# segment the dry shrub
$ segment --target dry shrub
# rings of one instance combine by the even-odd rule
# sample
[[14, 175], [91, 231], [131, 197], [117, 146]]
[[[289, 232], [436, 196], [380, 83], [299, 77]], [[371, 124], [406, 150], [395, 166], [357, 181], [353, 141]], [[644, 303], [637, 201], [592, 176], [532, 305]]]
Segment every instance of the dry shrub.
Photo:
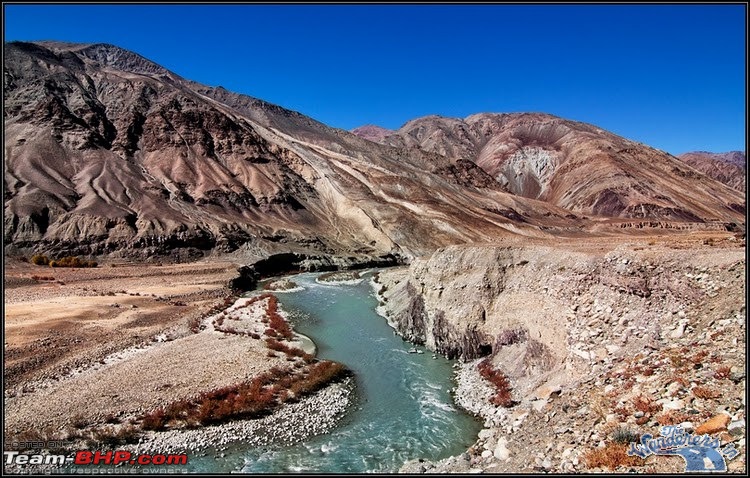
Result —
[[349, 374], [343, 365], [329, 361], [319, 361], [299, 371], [289, 368], [273, 367], [249, 381], [203, 393], [190, 400], [181, 400], [173, 403], [165, 408], [154, 411], [141, 417], [141, 428], [151, 430], [160, 430], [168, 426], [189, 428], [204, 425], [223, 423], [229, 420], [258, 417], [269, 413], [285, 402], [314, 392], [331, 382]]
[[609, 411], [612, 407], [612, 400], [605, 395], [599, 394], [595, 394], [590, 401], [590, 408], [595, 414], [599, 419], [604, 419], [609, 413]]
[[144, 430], [158, 431], [164, 429], [166, 424], [166, 411], [162, 408], [160, 408], [144, 416], [141, 423], [141, 428]]
[[306, 353], [302, 350], [298, 348], [289, 346], [271, 337], [265, 339], [267, 345], [271, 350], [285, 353], [288, 357], [298, 357], [302, 358], [306, 361], [310, 362], [309, 361], [314, 358], [312, 355]]
[[719, 391], [709, 387], [705, 386], [697, 386], [692, 389], [693, 395], [698, 398], [705, 399], [711, 399], [718, 398], [722, 395]]
[[627, 419], [631, 414], [629, 410], [624, 406], [617, 406], [619, 407], [615, 408], [613, 412], [623, 421]]
[[48, 265], [50, 261], [48, 257], [45, 255], [33, 255], [31, 258], [31, 262], [36, 265]]
[[705, 350], [702, 350], [697, 352], [692, 356], [690, 360], [691, 360], [693, 364], [702, 364], [706, 359], [709, 353]]
[[286, 339], [292, 339], [293, 337], [292, 331], [289, 325], [283, 317], [278, 312], [278, 301], [277, 297], [270, 294], [264, 294], [262, 297], [268, 298], [268, 302], [266, 310], [266, 316], [268, 316], [270, 328], [274, 329], [277, 335]]
[[684, 353], [673, 349], [667, 353], [669, 359], [673, 367], [680, 369], [686, 365], [687, 365], [687, 361], [686, 361]]
[[70, 423], [74, 428], [78, 429], [82, 429], [86, 427], [90, 424], [89, 420], [82, 414], [81, 415], [80, 413], [73, 416]]
[[106, 426], [93, 429], [91, 433], [91, 442], [110, 446], [114, 446], [126, 444], [136, 443], [140, 436], [140, 432], [134, 425], [124, 425], [116, 429], [114, 426]]
[[95, 261], [91, 261], [82, 259], [76, 256], [68, 256], [60, 259], [49, 261], [49, 265], [52, 267], [60, 267], [83, 268], [94, 268], [98, 266], [98, 263]]
[[689, 383], [684, 377], [677, 375], [673, 375], [669, 377], [668, 377], [666, 381], [666, 383], [670, 383], [675, 382], [679, 384], [683, 387], [688, 387]]
[[651, 376], [655, 373], [656, 369], [656, 367], [652, 366], [648, 366], [650, 367], [646, 367], [641, 371], [642, 375], [647, 376]]
[[614, 470], [621, 466], [644, 466], [644, 460], [640, 458], [628, 456], [626, 452], [627, 448], [627, 444], [609, 442], [605, 447], [587, 451], [584, 455], [584, 462], [588, 468], [602, 468]]
[[657, 412], [662, 409], [662, 405], [653, 401], [653, 400], [640, 395], [635, 397], [633, 401], [633, 405], [635, 410], [643, 412], [644, 414], [648, 414]]
[[726, 379], [730, 377], [731, 373], [731, 369], [729, 366], [723, 365], [725, 366], [720, 366], [716, 369], [714, 374], [715, 378], [720, 379]]
[[116, 424], [120, 422], [120, 419], [112, 413], [108, 413], [104, 418], [104, 422], [110, 424]]
[[277, 337], [277, 334], [275, 330], [271, 328], [267, 328], [264, 332], [264, 335], [269, 336], [267, 337], [273, 338]]
[[656, 416], [656, 420], [658, 424], [662, 426], [671, 425], [676, 425], [690, 420], [691, 416], [683, 412], [679, 412], [674, 410], [668, 410], [663, 412]]
[[514, 405], [512, 398], [510, 384], [506, 376], [501, 371], [493, 369], [489, 357], [478, 364], [478, 368], [480, 375], [492, 384], [495, 388], [495, 394], [490, 400], [491, 403], [497, 406], [510, 407]]
[[57, 280], [53, 277], [51, 276], [46, 276], [32, 275], [31, 278], [32, 280], [39, 281], [53, 281]]

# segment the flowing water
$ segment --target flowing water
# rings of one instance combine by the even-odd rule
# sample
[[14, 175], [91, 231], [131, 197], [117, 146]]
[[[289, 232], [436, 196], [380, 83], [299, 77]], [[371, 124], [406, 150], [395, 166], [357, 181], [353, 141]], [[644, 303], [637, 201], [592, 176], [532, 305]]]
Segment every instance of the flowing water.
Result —
[[423, 354], [409, 353], [413, 346], [395, 335], [384, 319], [375, 312], [377, 302], [369, 282], [369, 273], [359, 284], [320, 284], [315, 281], [316, 274], [307, 273], [290, 278], [303, 287], [302, 291], [276, 294], [297, 331], [310, 337], [318, 347], [317, 356], [343, 363], [356, 374], [355, 400], [348, 414], [333, 431], [291, 446], [250, 448], [237, 444], [226, 452], [227, 456], [218, 460], [211, 457], [196, 459], [191, 466], [196, 471], [218, 472], [237, 471], [253, 473], [312, 472], [348, 473], [371, 472], [395, 472], [405, 461], [417, 458], [438, 459], [462, 453], [473, 443], [481, 427], [479, 422], [453, 404], [449, 391], [453, 387], [451, 362], [441, 357], [434, 359], [431, 352], [421, 347]]

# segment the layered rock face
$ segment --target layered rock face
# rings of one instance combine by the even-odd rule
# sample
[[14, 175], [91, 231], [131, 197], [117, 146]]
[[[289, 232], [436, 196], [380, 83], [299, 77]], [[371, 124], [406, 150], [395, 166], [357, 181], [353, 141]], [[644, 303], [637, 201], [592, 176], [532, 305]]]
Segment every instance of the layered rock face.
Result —
[[744, 193], [746, 192], [746, 156], [744, 152], [736, 151], [724, 153], [713, 153], [702, 151], [680, 154], [678, 158], [693, 168], [710, 177], [725, 184], [730, 187]]
[[[721, 251], [705, 245], [702, 254], [668, 251], [657, 246], [646, 248], [592, 241], [578, 241], [567, 244], [517, 243], [505, 246], [451, 246], [440, 249], [428, 257], [417, 259], [407, 268], [383, 271], [379, 276], [382, 304], [380, 309], [392, 326], [404, 337], [445, 355], [467, 361], [491, 355], [521, 389], [528, 392], [554, 375], [575, 376], [574, 367], [563, 365], [580, 359], [596, 361], [627, 345], [635, 350], [652, 344], [662, 328], [673, 326], [671, 311], [694, 305], [706, 296], [705, 283], [695, 283], [687, 279], [699, 267], [709, 264], [717, 270], [737, 262], [744, 264], [741, 247]], [[601, 325], [628, 335], [614, 343], [595, 327]], [[594, 313], [602, 322], [590, 321]]]
[[[596, 461], [595, 451], [620, 447], [626, 449], [616, 430], [631, 429], [636, 436], [647, 432], [655, 436], [664, 424], [679, 424], [702, 431], [719, 416], [722, 426], [712, 430], [722, 432], [731, 420], [737, 428], [745, 426], [745, 249], [742, 241], [727, 239], [720, 242], [688, 240], [606, 241], [592, 239], [554, 244], [530, 241], [502, 246], [450, 246], [405, 267], [384, 271], [378, 276], [382, 314], [405, 337], [466, 361], [457, 372], [456, 403], [482, 417], [485, 423], [476, 443], [465, 453], [433, 464], [426, 460], [408, 462], [401, 471], [419, 473], [472, 473], [632, 471], [632, 465], [622, 460]], [[508, 407], [490, 402], [497, 390], [479, 371], [486, 355], [492, 368], [506, 376], [514, 404]], [[636, 470], [653, 473], [685, 471], [683, 463], [662, 459], [651, 463], [635, 462]], [[741, 451], [745, 433], [720, 433], [722, 443], [733, 442]], [[738, 473], [746, 467], [741, 459], [729, 464]]]
[[45, 42], [5, 44], [4, 95], [5, 103], [4, 238], [11, 246], [55, 253], [123, 253], [146, 257], [182, 249], [198, 255], [214, 251], [233, 252], [242, 247], [258, 251], [339, 254], [419, 254], [444, 245], [516, 234], [544, 235], [548, 229], [575, 230], [581, 225], [573, 222], [558, 208], [506, 194], [495, 181], [471, 161], [457, 162], [436, 154], [382, 146], [263, 101], [188, 81], [140, 56], [111, 45], [81, 45]]
[[487, 114], [482, 112], [463, 119], [429, 116], [409, 121], [396, 132], [381, 139], [382, 143], [402, 147], [415, 147], [451, 158], [472, 161], [494, 178], [504, 189], [516, 195], [542, 200], [579, 214], [603, 217], [645, 218], [694, 222], [736, 220], [735, 211], [744, 211], [745, 196], [709, 180], [669, 154], [623, 138], [592, 125], [538, 113]]
[[123, 254], [142, 258], [168, 254], [189, 258], [221, 251], [262, 257], [274, 253], [375, 256], [390, 253], [416, 257], [450, 244], [485, 242], [517, 234], [531, 237], [580, 235], [585, 233], [630, 234], [629, 228], [608, 227], [627, 217], [653, 222], [659, 227], [672, 227], [671, 222], [699, 228], [744, 224], [744, 196], [660, 152], [591, 126], [541, 114], [478, 114], [463, 120], [430, 117], [412, 121], [395, 133], [369, 126], [357, 132], [379, 144], [260, 100], [189, 81], [138, 55], [108, 44], [6, 43], [4, 68], [5, 132], [4, 177], [4, 238], [9, 250], [32, 250], [55, 254]]

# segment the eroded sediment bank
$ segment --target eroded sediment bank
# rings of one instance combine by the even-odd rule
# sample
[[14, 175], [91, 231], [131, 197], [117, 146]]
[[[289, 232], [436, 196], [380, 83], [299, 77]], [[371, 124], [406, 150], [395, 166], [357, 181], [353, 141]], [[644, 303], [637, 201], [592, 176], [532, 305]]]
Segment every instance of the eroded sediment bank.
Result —
[[[455, 246], [441, 249], [429, 257], [415, 260], [410, 267], [385, 270], [378, 277], [380, 311], [400, 334], [431, 349], [466, 360], [457, 372], [456, 402], [484, 419], [485, 425], [474, 446], [461, 455], [435, 463], [415, 461], [406, 464], [401, 471], [422, 472], [493, 472], [536, 471], [573, 472], [634, 469], [644, 472], [678, 472], [681, 464], [664, 458], [635, 461], [625, 455], [622, 439], [626, 430], [634, 436], [647, 432], [657, 436], [661, 425], [682, 423], [696, 428], [718, 415], [725, 426], [714, 433], [744, 450], [744, 316], [744, 248], [730, 240], [706, 244], [686, 238], [681, 241], [640, 240], [566, 245], [530, 244], [523, 246]], [[507, 408], [490, 403], [498, 391], [482, 378], [476, 366], [488, 357], [490, 367], [506, 376], [514, 405]], [[731, 470], [743, 470], [746, 464], [739, 457], [728, 464]]]

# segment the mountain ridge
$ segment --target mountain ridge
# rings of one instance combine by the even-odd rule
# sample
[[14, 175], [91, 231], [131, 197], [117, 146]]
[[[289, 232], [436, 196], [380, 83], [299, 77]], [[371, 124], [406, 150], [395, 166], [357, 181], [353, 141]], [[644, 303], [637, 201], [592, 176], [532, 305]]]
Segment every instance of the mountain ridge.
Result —
[[[4, 81], [6, 150], [4, 192], [4, 239], [13, 247], [61, 253], [109, 254], [120, 253], [148, 257], [184, 250], [189, 258], [215, 251], [286, 251], [349, 254], [420, 254], [449, 244], [488, 241], [503, 235], [574, 235], [596, 230], [617, 234], [623, 220], [677, 221], [690, 228], [713, 222], [742, 223], [740, 214], [726, 205], [736, 203], [744, 209], [744, 199], [707, 182], [705, 187], [720, 200], [675, 205], [676, 214], [655, 209], [638, 214], [594, 217], [586, 207], [570, 208], [563, 202], [518, 193], [533, 188], [522, 181], [499, 182], [489, 160], [441, 154], [440, 148], [417, 147], [418, 139], [391, 136], [393, 144], [381, 145], [262, 100], [189, 81], [141, 56], [109, 44], [5, 43]], [[519, 158], [520, 168], [533, 167], [534, 158]], [[527, 117], [527, 130], [537, 127]]]
[[[514, 194], [545, 201], [581, 214], [597, 216], [696, 220], [710, 213], [705, 210], [696, 215], [696, 203], [677, 189], [695, 191], [694, 180], [705, 181], [700, 175], [669, 154], [613, 134], [591, 124], [570, 120], [545, 113], [477, 113], [462, 119], [432, 115], [407, 121], [396, 133], [383, 138], [384, 143], [401, 147], [415, 147], [451, 158], [464, 158], [474, 162]], [[714, 184], [716, 191], [710, 194], [722, 198], [725, 204], [715, 204], [714, 209], [741, 206], [745, 200]], [[712, 198], [707, 195], [699, 201], [705, 204], [712, 203]], [[587, 188], [580, 189], [580, 183], [590, 183]], [[659, 177], [667, 177], [668, 181], [661, 182]]]

